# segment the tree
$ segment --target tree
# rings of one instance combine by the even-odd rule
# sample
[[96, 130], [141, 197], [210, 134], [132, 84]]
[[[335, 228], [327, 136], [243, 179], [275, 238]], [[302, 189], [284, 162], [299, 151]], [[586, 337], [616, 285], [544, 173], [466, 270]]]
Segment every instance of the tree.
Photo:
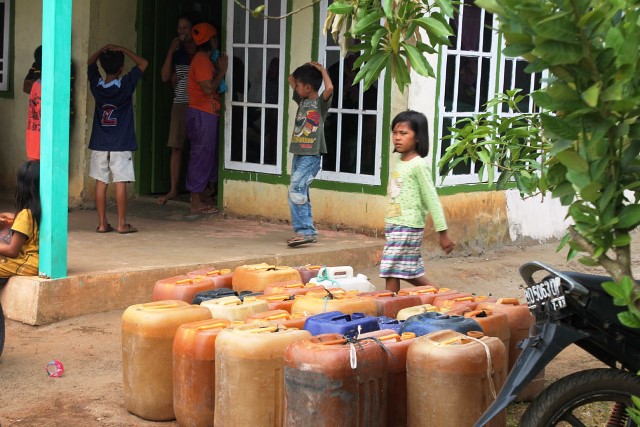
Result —
[[[501, 172], [496, 188], [503, 188], [512, 178], [523, 196], [549, 192], [567, 206], [573, 224], [562, 243], [570, 243], [570, 256], [582, 253], [580, 261], [587, 265], [602, 265], [616, 282], [605, 284], [615, 303], [629, 308], [619, 317], [629, 326], [640, 327], [640, 287], [633, 279], [630, 254], [631, 232], [640, 225], [640, 87], [640, 2], [629, 0], [605, 2], [593, 0], [476, 0], [475, 4], [498, 17], [500, 32], [506, 42], [505, 55], [515, 57], [521, 56], [528, 61], [527, 72], [549, 72], [545, 86], [531, 95], [542, 112], [503, 119], [490, 112], [474, 118], [452, 130], [453, 142], [440, 165], [445, 172], [459, 162], [480, 161], [491, 183], [495, 169]], [[330, 14], [325, 25], [335, 38], [345, 37], [361, 40], [348, 49], [360, 51], [358, 78], [370, 85], [383, 68], [389, 68], [401, 91], [409, 82], [409, 66], [421, 75], [434, 76], [424, 57], [424, 53], [433, 53], [438, 45], [447, 44], [450, 28], [446, 19], [453, 16], [452, 4], [446, 1], [392, 0], [339, 0], [329, 7]], [[521, 95], [512, 91], [497, 97], [488, 108], [506, 102], [515, 112]], [[432, 45], [421, 43], [420, 30], [425, 31]]]

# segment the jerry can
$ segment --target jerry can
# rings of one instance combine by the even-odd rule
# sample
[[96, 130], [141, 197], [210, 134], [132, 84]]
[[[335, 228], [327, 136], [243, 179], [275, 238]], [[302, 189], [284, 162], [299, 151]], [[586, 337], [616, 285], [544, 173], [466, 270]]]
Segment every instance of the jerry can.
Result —
[[388, 329], [384, 330], [380, 330], [366, 333], [361, 335], [362, 339], [369, 337], [375, 337], [384, 345], [387, 350], [388, 374], [387, 415], [387, 427], [405, 427], [407, 424], [407, 385], [406, 364], [408, 348], [413, 342], [416, 337], [414, 333], [406, 333], [399, 335], [396, 331]]
[[451, 316], [434, 312], [427, 312], [410, 317], [405, 321], [400, 330], [401, 333], [408, 332], [414, 332], [418, 337], [439, 330], [450, 329], [462, 333], [466, 333], [470, 331], [477, 331], [482, 332], [482, 328], [475, 320], [459, 316]]
[[[452, 307], [455, 302], [470, 302], [474, 302], [474, 298], [471, 293], [459, 292], [454, 293], [445, 293], [445, 295], [438, 296], [433, 300], [432, 304], [437, 307], [441, 312], [443, 307], [448, 308]], [[452, 299], [454, 302], [446, 302]]]
[[301, 314], [292, 315], [287, 310], [269, 310], [269, 311], [253, 314], [246, 317], [245, 323], [266, 322], [266, 321], [275, 322], [280, 326], [283, 326], [287, 328], [303, 329], [306, 321], [308, 317]]
[[303, 313], [307, 315], [313, 315], [326, 312], [337, 311], [346, 314], [352, 314], [356, 312], [363, 313], [368, 316], [377, 316], [377, 306], [372, 297], [363, 297], [347, 293], [342, 296], [335, 296], [339, 293], [333, 293], [329, 295], [326, 293], [310, 293], [303, 295], [299, 295], [295, 298], [291, 309], [293, 313]]
[[181, 275], [163, 279], [156, 281], [152, 294], [152, 301], [173, 300], [181, 300], [190, 303], [198, 292], [214, 289], [215, 286], [214, 281], [203, 276], [193, 277], [185, 275]]
[[386, 405], [388, 389], [388, 365], [386, 353], [382, 346], [370, 339], [348, 341], [338, 334], [323, 334], [292, 343], [285, 351], [285, 389], [286, 397], [284, 426], [289, 427], [309, 426], [320, 427], [386, 427]]
[[389, 291], [374, 291], [376, 292], [365, 293], [360, 295], [373, 297], [378, 309], [377, 315], [395, 318], [400, 310], [410, 307], [422, 305], [420, 297], [416, 295], [394, 295], [394, 293]]
[[482, 310], [476, 310], [464, 313], [464, 317], [474, 319], [482, 328], [484, 332], [484, 335], [499, 338], [505, 346], [507, 361], [509, 360], [510, 340], [511, 334], [508, 322], [508, 317], [506, 313], [502, 312], [495, 312], [489, 309]]
[[173, 403], [172, 350], [175, 333], [180, 325], [212, 318], [209, 310], [196, 305], [192, 305], [180, 300], [169, 300], [133, 305], [127, 308], [122, 315], [122, 363], [124, 398], [126, 410], [144, 419], [155, 421], [165, 421], [175, 419]]
[[391, 318], [386, 316], [378, 316], [377, 319], [380, 330], [392, 330], [398, 333], [404, 321], [396, 319]]
[[317, 335], [329, 333], [336, 333], [350, 338], [357, 337], [359, 333], [369, 332], [379, 330], [379, 326], [377, 318], [373, 316], [367, 316], [362, 313], [345, 314], [336, 311], [318, 314], [308, 317], [303, 328], [308, 331], [313, 335]]
[[328, 288], [337, 287], [348, 291], [371, 292], [376, 290], [375, 286], [371, 283], [365, 275], [361, 274], [354, 276], [352, 267], [348, 266], [338, 266], [336, 267], [322, 267], [319, 271], [317, 277], [310, 280], [310, 283], [323, 285]]
[[398, 295], [416, 295], [420, 297], [422, 304], [433, 304], [436, 298], [460, 293], [458, 291], [447, 288], [436, 288], [432, 286], [419, 286], [415, 287], [412, 287], [400, 289], [400, 291], [398, 291]]
[[281, 426], [284, 421], [284, 357], [285, 349], [294, 342], [310, 337], [309, 332], [303, 330], [280, 328], [276, 322], [261, 322], [242, 325], [226, 329], [220, 332], [216, 341], [216, 355], [215, 388], [216, 398], [214, 420], [214, 426], [253, 426], [262, 427]]
[[[472, 337], [450, 330], [443, 330], [434, 332], [415, 339], [407, 354], [407, 415], [409, 427], [427, 426], [431, 427], [472, 426], [488, 406], [493, 402], [495, 394], [500, 390], [506, 378], [506, 355], [504, 346], [498, 338], [484, 336], [480, 333], [469, 333]], [[506, 415], [504, 410], [488, 423], [489, 427], [506, 427]]]
[[266, 301], [258, 300], [254, 297], [248, 297], [241, 301], [238, 297], [230, 296], [221, 298], [204, 301], [199, 305], [208, 309], [209, 309], [213, 318], [225, 318], [234, 321], [243, 321], [249, 315], [261, 312], [268, 311], [268, 305]]
[[399, 311], [396, 316], [397, 319], [402, 321], [406, 320], [410, 317], [427, 312], [438, 312], [437, 307], [430, 304], [422, 304], [420, 305], [406, 308]]
[[314, 278], [317, 277], [319, 270], [324, 266], [320, 265], [316, 265], [306, 264], [308, 265], [294, 267], [299, 273], [301, 277], [302, 283], [307, 284]]
[[232, 296], [238, 296], [238, 293], [232, 289], [228, 288], [218, 288], [199, 292], [195, 294], [191, 303], [199, 305], [204, 301], [225, 297]]
[[230, 320], [221, 318], [200, 321], [181, 325], [176, 332], [173, 344], [173, 407], [178, 425], [188, 427], [208, 427], [213, 426], [215, 397], [215, 343], [218, 333], [230, 325]]
[[324, 287], [319, 285], [309, 284], [303, 284], [302, 282], [294, 281], [288, 281], [286, 282], [280, 282], [269, 285], [265, 287], [264, 292], [265, 295], [276, 294], [287, 294], [293, 296], [303, 294], [305, 294], [310, 291], [323, 291]]
[[[517, 298], [500, 298], [495, 302], [483, 302], [477, 305], [477, 309], [481, 310], [488, 309], [494, 312], [503, 312], [507, 314], [510, 331], [510, 343], [508, 353], [508, 372], [512, 369], [522, 350], [518, 347], [518, 343], [529, 337], [529, 327], [534, 324], [534, 319], [526, 304], [521, 304]], [[520, 401], [531, 401], [544, 390], [544, 370], [542, 370], [516, 398]]]
[[213, 267], [209, 267], [188, 272], [186, 276], [195, 277], [205, 277], [209, 278], [213, 280], [215, 284], [215, 288], [232, 288], [232, 281], [233, 271], [230, 269], [218, 269]]
[[232, 288], [238, 292], [243, 291], [262, 292], [269, 285], [280, 282], [294, 280], [300, 283], [301, 279], [299, 272], [293, 268], [288, 266], [279, 266], [262, 263], [263, 264], [244, 265], [235, 268], [232, 280]]
[[266, 301], [268, 305], [268, 310], [285, 310], [291, 313], [292, 306], [294, 301], [294, 296], [287, 294], [270, 294], [266, 295], [256, 296], [257, 299]]

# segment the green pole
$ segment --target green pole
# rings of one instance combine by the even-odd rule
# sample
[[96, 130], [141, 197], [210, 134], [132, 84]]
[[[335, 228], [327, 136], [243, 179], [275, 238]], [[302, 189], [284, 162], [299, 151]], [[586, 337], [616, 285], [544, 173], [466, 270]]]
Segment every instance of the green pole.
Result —
[[72, 0], [43, 0], [42, 57], [41, 149], [41, 200], [43, 211], [40, 233], [40, 274], [53, 278], [59, 278], [67, 276], [68, 189], [69, 161], [70, 82]]

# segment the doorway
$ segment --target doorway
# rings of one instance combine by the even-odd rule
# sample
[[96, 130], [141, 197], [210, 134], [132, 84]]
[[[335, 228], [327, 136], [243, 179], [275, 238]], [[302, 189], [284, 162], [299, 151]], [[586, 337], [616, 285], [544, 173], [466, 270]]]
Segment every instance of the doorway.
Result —
[[[180, 15], [192, 11], [197, 12], [203, 21], [212, 22], [220, 31], [222, 20], [222, 2], [213, 0], [138, 0], [137, 16], [138, 53], [149, 61], [149, 65], [137, 89], [136, 102], [136, 120], [138, 128], [138, 140], [139, 150], [136, 157], [136, 190], [139, 195], [164, 194], [170, 190], [170, 178], [169, 163], [171, 151], [167, 146], [172, 103], [174, 95], [171, 83], [163, 83], [160, 77], [160, 71], [172, 39], [176, 36], [177, 20]], [[185, 147], [180, 188], [184, 191], [184, 178], [188, 156], [188, 147]]]

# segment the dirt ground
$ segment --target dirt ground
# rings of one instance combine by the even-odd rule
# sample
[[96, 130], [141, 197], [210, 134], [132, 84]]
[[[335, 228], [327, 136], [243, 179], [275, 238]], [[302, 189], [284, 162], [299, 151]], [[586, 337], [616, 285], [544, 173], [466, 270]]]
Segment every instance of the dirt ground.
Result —
[[[17, 426], [175, 426], [175, 422], [148, 422], [128, 413], [124, 407], [122, 379], [120, 322], [123, 309], [80, 317], [41, 327], [34, 327], [7, 320], [5, 349], [0, 359], [0, 423], [2, 427]], [[527, 260], [539, 260], [562, 269], [587, 270], [575, 262], [566, 263], [563, 255], [555, 253], [555, 244], [545, 244], [522, 247], [510, 247], [478, 256], [457, 255], [427, 260], [428, 276], [441, 285], [460, 290], [505, 297], [513, 296], [522, 297], [521, 282], [517, 273], [518, 266]], [[576, 370], [600, 365], [580, 349], [572, 348], [563, 353], [546, 370], [546, 380], [551, 381]], [[59, 378], [49, 378], [45, 370], [48, 362], [54, 358], [64, 363], [65, 373]], [[373, 268], [363, 271], [379, 288], [384, 287], [377, 275], [377, 270]], [[634, 258], [636, 267], [640, 257], [636, 254]]]

